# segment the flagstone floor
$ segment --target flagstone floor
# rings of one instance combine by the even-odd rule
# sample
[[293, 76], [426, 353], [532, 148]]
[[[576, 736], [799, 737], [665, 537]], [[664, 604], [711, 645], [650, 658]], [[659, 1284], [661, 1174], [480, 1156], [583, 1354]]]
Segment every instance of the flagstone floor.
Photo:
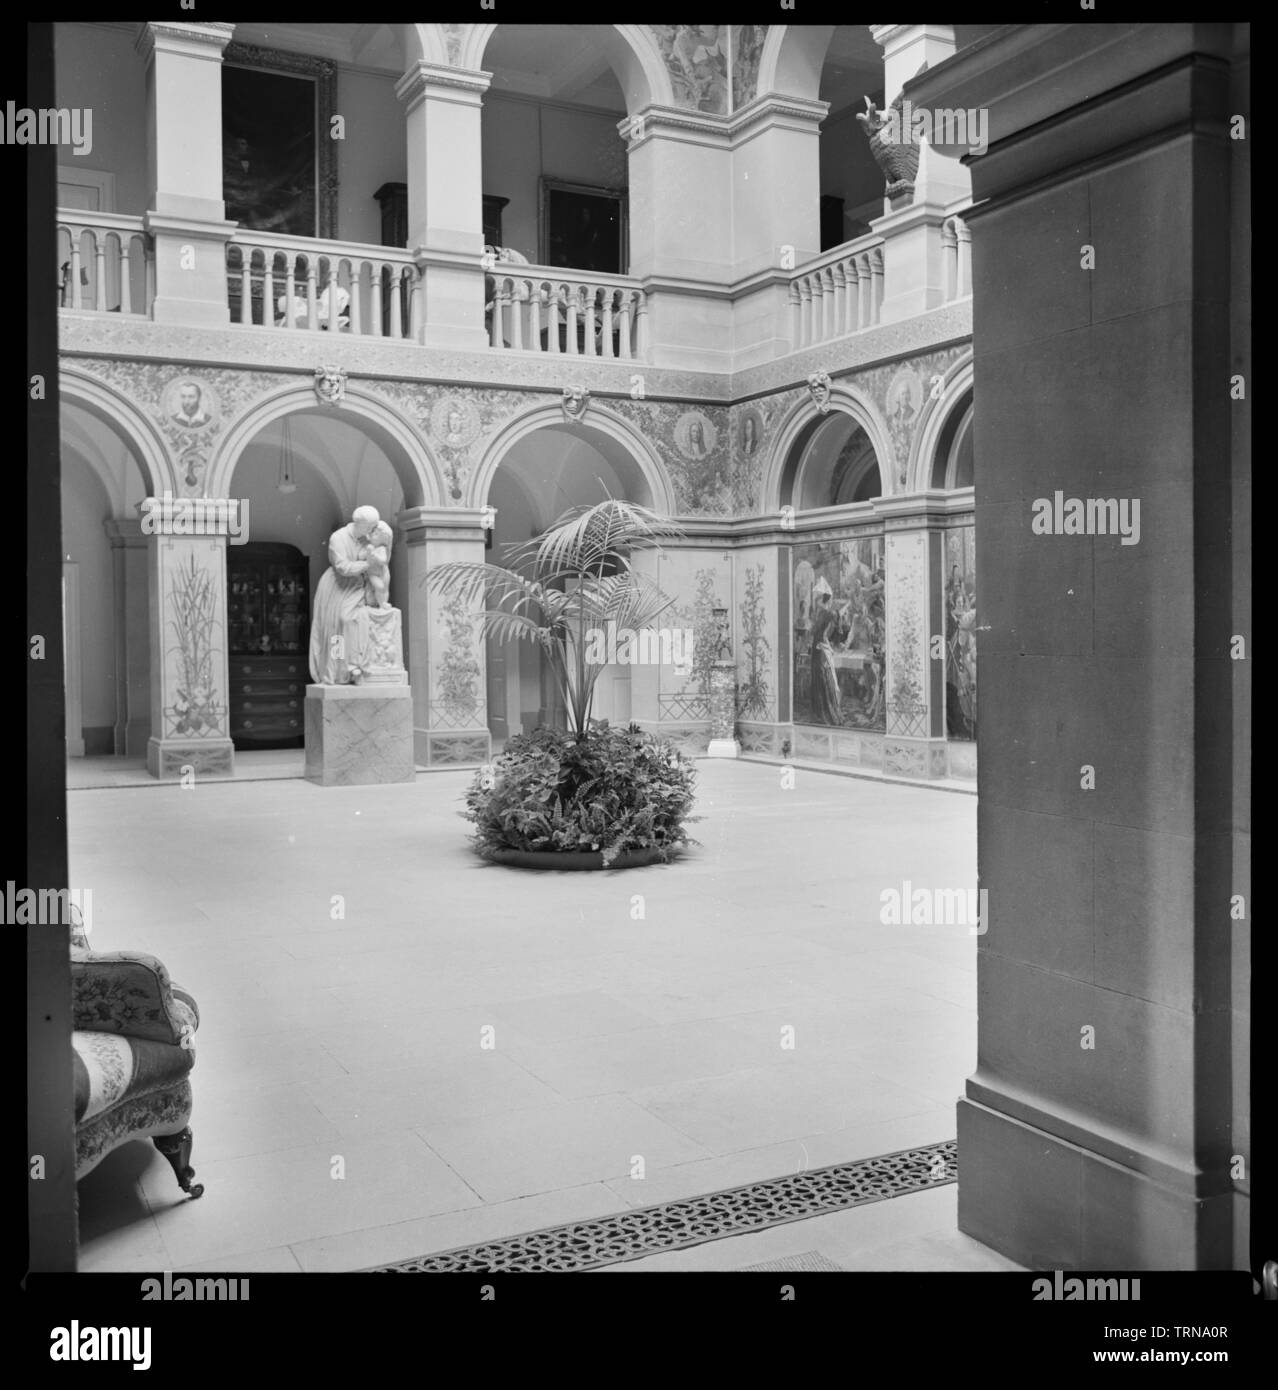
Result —
[[[193, 1159], [205, 1196], [189, 1203], [150, 1144], [125, 1145], [80, 1184], [82, 1270], [348, 1270], [954, 1137], [954, 1103], [975, 1063], [975, 938], [963, 927], [882, 926], [878, 917], [884, 888], [975, 886], [975, 797], [800, 771], [793, 788], [768, 764], [700, 760], [696, 851], [676, 865], [602, 874], [541, 874], [486, 865], [471, 854], [458, 808], [469, 773], [435, 772], [398, 786], [324, 790], [298, 779], [78, 790], [68, 794], [71, 885], [92, 890], [94, 948], [153, 952], [199, 1001]], [[942, 1246], [952, 1267], [995, 1268], [987, 1251], [954, 1232], [952, 1187], [750, 1236], [743, 1255], [725, 1241], [624, 1267], [717, 1268], [825, 1246], [803, 1228], [869, 1231], [865, 1238], [839, 1235], [829, 1256], [848, 1269], [870, 1248], [928, 1269]]]

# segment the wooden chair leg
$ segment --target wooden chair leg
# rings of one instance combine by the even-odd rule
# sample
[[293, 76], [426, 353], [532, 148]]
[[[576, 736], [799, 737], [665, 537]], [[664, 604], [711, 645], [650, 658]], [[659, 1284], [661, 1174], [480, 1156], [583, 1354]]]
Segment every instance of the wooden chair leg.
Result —
[[194, 1136], [189, 1126], [178, 1134], [152, 1137], [154, 1144], [172, 1167], [182, 1190], [193, 1199], [201, 1197], [204, 1190], [203, 1184], [193, 1184], [194, 1169], [189, 1165]]

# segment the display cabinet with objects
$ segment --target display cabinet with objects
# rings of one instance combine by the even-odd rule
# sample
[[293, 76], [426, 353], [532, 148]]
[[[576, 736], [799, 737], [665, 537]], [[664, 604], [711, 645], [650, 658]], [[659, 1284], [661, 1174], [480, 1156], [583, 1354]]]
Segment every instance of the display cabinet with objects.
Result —
[[227, 549], [231, 737], [237, 750], [304, 747], [305, 686], [308, 682], [309, 604], [309, 560], [296, 547], [283, 543], [257, 542]]

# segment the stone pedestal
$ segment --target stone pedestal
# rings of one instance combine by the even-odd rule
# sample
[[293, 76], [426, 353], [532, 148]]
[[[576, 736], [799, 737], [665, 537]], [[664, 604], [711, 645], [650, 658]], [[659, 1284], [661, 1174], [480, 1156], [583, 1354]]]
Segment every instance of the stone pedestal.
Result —
[[343, 625], [343, 639], [349, 663], [359, 674], [357, 685], [404, 685], [409, 682], [403, 659], [403, 627], [401, 610], [390, 605], [380, 608], [365, 607], [358, 610], [355, 617]]
[[707, 752], [707, 756], [719, 758], [737, 758], [741, 749], [735, 737], [736, 701], [736, 672], [735, 663], [728, 661], [715, 662], [710, 678], [710, 698], [711, 736]]
[[305, 711], [305, 779], [323, 786], [363, 785], [414, 781], [416, 771], [413, 747], [412, 691], [408, 684], [347, 685], [335, 686], [307, 685]]

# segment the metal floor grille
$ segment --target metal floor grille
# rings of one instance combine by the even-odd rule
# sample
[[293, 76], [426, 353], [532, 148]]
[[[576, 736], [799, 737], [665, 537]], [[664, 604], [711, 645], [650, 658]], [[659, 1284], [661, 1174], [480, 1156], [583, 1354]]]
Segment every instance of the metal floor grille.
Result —
[[953, 1140], [762, 1181], [694, 1198], [676, 1200], [611, 1216], [576, 1222], [377, 1267], [367, 1273], [479, 1273], [580, 1271], [640, 1258], [946, 1185], [957, 1181], [957, 1144]]

